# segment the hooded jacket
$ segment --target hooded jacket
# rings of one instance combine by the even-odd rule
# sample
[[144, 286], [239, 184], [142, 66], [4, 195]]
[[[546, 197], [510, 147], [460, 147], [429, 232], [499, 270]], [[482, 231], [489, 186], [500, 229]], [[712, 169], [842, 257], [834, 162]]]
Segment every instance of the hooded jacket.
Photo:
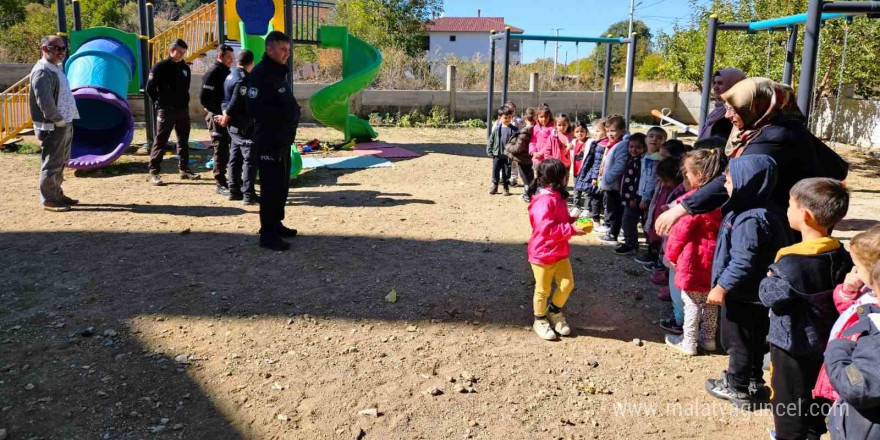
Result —
[[569, 257], [570, 250], [569, 241], [574, 234], [575, 228], [572, 224], [573, 219], [569, 215], [566, 202], [558, 192], [545, 188], [540, 188], [532, 198], [528, 207], [529, 217], [532, 228], [532, 234], [528, 242], [528, 261], [533, 264], [550, 265]]
[[504, 152], [509, 158], [517, 161], [522, 164], [531, 164], [531, 157], [529, 153], [529, 146], [532, 136], [533, 129], [532, 126], [526, 125], [517, 131], [517, 132], [507, 143], [504, 148]]
[[623, 136], [622, 140], [615, 144], [606, 154], [602, 175], [602, 179], [599, 183], [601, 191], [619, 191], [626, 166], [628, 155], [628, 140], [630, 135], [627, 131]]
[[733, 185], [732, 195], [722, 207], [723, 218], [718, 237], [712, 272], [712, 286], [719, 285], [728, 291], [725, 301], [761, 304], [758, 295], [759, 284], [766, 274], [779, 249], [788, 244], [789, 229], [776, 207], [770, 202], [777, 180], [777, 163], [768, 155], [750, 155], [732, 160], [729, 165], [729, 172]]
[[663, 158], [658, 151], [654, 153], [647, 153], [642, 156], [641, 171], [641, 175], [639, 180], [638, 195], [641, 200], [648, 202], [652, 200], [657, 182], [656, 171], [656, 166]]
[[[669, 234], [665, 247], [666, 256], [675, 266], [674, 286], [681, 290], [689, 292], [709, 292], [711, 288], [712, 261], [716, 246], [718, 232], [721, 222], [721, 213], [719, 209], [709, 213], [690, 216], [686, 216], [676, 223]], [[678, 201], [688, 196], [690, 192], [680, 197]]]
[[852, 267], [851, 257], [836, 239], [826, 237], [821, 239], [805, 241], [781, 250], [781, 255], [770, 268], [772, 274], [761, 282], [759, 294], [762, 303], [771, 310], [768, 342], [795, 355], [820, 358], [827, 344], [832, 327], [839, 315], [832, 296], [836, 285], [842, 282]]
[[598, 191], [598, 187], [593, 184], [593, 180], [597, 180], [605, 151], [605, 146], [607, 143], [607, 138], [599, 141], [593, 140], [589, 141], [589, 146], [585, 154], [582, 165], [577, 175], [574, 188], [578, 191], [586, 191], [594, 194]]

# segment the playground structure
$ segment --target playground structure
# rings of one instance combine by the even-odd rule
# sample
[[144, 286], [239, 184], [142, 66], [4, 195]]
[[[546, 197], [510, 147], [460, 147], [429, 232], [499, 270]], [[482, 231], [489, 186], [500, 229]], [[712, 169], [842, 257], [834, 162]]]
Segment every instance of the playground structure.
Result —
[[[345, 141], [369, 141], [378, 136], [367, 122], [349, 113], [349, 98], [368, 86], [378, 74], [383, 56], [376, 48], [348, 34], [346, 27], [321, 26], [322, 12], [333, 4], [308, 0], [228, 0], [218, 0], [201, 6], [158, 35], [153, 32], [153, 4], [138, 0], [139, 34], [132, 34], [104, 26], [82, 30], [79, 0], [72, 0], [74, 30], [68, 34], [64, 0], [56, 0], [58, 33], [68, 45], [70, 52], [65, 67], [81, 116], [75, 123], [74, 137], [69, 167], [77, 169], [98, 168], [112, 163], [127, 149], [133, 137], [134, 121], [127, 99], [131, 95], [141, 94], [144, 100], [147, 140], [150, 144], [155, 136], [153, 103], [143, 91], [151, 66], [166, 56], [168, 45], [178, 37], [188, 42], [189, 48], [185, 60], [189, 62], [205, 54], [230, 38], [239, 40], [243, 47], [254, 51], [258, 63], [264, 49], [265, 34], [273, 30], [285, 32], [295, 44], [313, 44], [342, 50], [343, 78], [313, 95], [309, 103], [316, 121], [345, 133]], [[29, 77], [25, 77], [0, 95], [0, 145], [32, 126], [28, 105]], [[288, 58], [288, 67], [292, 69], [293, 56]]]
[[[781, 82], [791, 86], [794, 67], [798, 29], [799, 25], [806, 24], [798, 91], [798, 107], [809, 121], [814, 91], [821, 25], [824, 21], [843, 18], [849, 21], [855, 15], [867, 15], [871, 17], [880, 12], [880, 1], [843, 1], [827, 2], [823, 0], [809, 0], [807, 13], [800, 14], [746, 23], [720, 22], [717, 16], [713, 14], [709, 18], [700, 112], [698, 123], [702, 126], [705, 122], [708, 115], [711, 86], [711, 82], [715, 71], [714, 64], [717, 31], [745, 31], [751, 33], [762, 31], [787, 30], [789, 33], [787, 42], [785, 63]], [[845, 65], [845, 56], [841, 67], [841, 82]]]
[[603, 118], [607, 116], [610, 95], [612, 51], [613, 44], [629, 44], [627, 54], [626, 81], [626, 92], [624, 118], [628, 126], [631, 116], [631, 109], [635, 54], [637, 36], [634, 32], [629, 38], [603, 37], [579, 37], [514, 34], [510, 33], [510, 27], [506, 27], [504, 33], [497, 33], [493, 30], [490, 36], [489, 67], [487, 101], [487, 129], [490, 133], [494, 119], [495, 65], [496, 43], [500, 40], [504, 40], [504, 47], [501, 102], [506, 102], [508, 94], [510, 54], [510, 41], [512, 40], [554, 42], [594, 43], [598, 44], [607, 43], [604, 70], [603, 94], [601, 112]]

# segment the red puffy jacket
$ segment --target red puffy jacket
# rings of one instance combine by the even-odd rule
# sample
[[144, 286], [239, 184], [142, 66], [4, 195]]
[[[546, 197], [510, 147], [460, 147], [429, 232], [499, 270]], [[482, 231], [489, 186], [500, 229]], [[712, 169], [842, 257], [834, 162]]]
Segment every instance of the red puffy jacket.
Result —
[[[690, 292], [709, 292], [711, 288], [711, 281], [712, 267], [718, 234], [722, 218], [720, 208], [708, 213], [686, 216], [677, 222], [670, 232], [666, 244], [666, 256], [675, 266], [675, 275], [674, 284], [676, 288]], [[691, 190], [679, 198], [679, 202], [697, 190]]]

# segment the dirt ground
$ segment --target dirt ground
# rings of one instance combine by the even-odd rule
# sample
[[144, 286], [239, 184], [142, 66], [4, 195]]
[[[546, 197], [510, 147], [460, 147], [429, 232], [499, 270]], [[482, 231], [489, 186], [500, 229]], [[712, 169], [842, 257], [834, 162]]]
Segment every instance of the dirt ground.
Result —
[[[670, 314], [671, 304], [659, 301], [646, 271], [589, 236], [571, 240], [576, 289], [566, 309], [575, 334], [554, 344], [539, 340], [530, 330], [532, 277], [524, 248], [530, 232], [525, 204], [516, 197], [486, 195], [490, 162], [484, 155], [484, 130], [385, 129], [380, 138], [420, 153], [418, 158], [395, 161], [393, 168], [309, 171], [294, 182], [285, 223], [300, 230], [290, 252], [276, 253], [257, 248], [258, 210], [214, 195], [210, 172], [200, 167], [203, 181], [182, 181], [168, 172], [166, 188], [147, 184], [147, 157], [139, 150], [102, 171], [67, 177], [65, 192], [83, 202], [73, 212], [57, 214], [39, 210], [37, 187], [39, 159], [36, 155], [0, 154], [0, 170], [6, 189], [0, 203], [0, 427], [11, 439], [467, 439], [726, 439], [765, 438], [773, 423], [768, 414], [740, 412], [706, 394], [703, 383], [726, 367], [726, 356], [683, 357], [664, 345], [656, 321]], [[880, 161], [852, 151], [844, 153], [853, 164], [851, 213], [837, 231], [848, 238], [880, 219]], [[339, 137], [326, 129], [300, 129], [299, 139]], [[393, 289], [397, 302], [385, 300]], [[164, 163], [173, 172], [173, 158]]]

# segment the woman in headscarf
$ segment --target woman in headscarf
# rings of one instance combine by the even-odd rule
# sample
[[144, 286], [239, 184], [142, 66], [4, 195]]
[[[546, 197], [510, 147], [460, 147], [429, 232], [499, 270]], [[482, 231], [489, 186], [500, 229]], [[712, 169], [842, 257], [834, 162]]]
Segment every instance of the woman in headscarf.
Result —
[[733, 126], [729, 120], [725, 118], [725, 109], [722, 94], [726, 92], [737, 83], [747, 77], [740, 69], [732, 68], [727, 68], [714, 72], [712, 84], [713, 92], [716, 99], [716, 106], [709, 114], [704, 124], [700, 128], [698, 136], [698, 140], [703, 140], [715, 136], [721, 137], [727, 139], [729, 136]]
[[[812, 177], [828, 177], [844, 181], [848, 171], [848, 164], [807, 129], [804, 118], [796, 104], [796, 96], [790, 87], [766, 78], [748, 78], [739, 82], [722, 95], [727, 118], [732, 124], [733, 130], [728, 140], [725, 153], [732, 158], [750, 154], [763, 154], [772, 157], [778, 165], [778, 180], [771, 199], [777, 207], [785, 210], [788, 206], [790, 189], [801, 179]], [[688, 214], [702, 214], [721, 207], [728, 198], [724, 185], [725, 176], [721, 175], [716, 180], [705, 185], [675, 207], [662, 214], [654, 223], [657, 234], [666, 235], [678, 219]]]

